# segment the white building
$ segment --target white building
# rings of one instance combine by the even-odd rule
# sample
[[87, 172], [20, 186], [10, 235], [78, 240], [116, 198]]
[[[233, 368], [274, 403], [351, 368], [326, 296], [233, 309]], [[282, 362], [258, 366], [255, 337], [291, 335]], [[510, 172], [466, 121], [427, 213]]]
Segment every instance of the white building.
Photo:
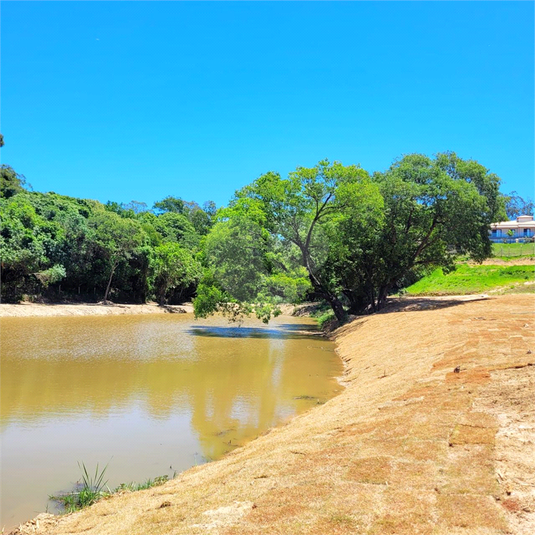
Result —
[[490, 237], [491, 241], [496, 242], [512, 242], [530, 240], [535, 236], [535, 222], [533, 216], [524, 215], [516, 218], [516, 220], [500, 222], [491, 224]]

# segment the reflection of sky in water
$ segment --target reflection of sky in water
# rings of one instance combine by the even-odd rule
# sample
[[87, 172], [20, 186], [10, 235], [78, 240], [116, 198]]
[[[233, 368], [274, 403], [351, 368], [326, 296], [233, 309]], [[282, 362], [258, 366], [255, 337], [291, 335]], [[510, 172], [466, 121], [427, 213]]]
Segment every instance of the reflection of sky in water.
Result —
[[250, 401], [244, 398], [236, 398], [233, 403], [230, 413], [230, 418], [239, 422], [242, 424], [246, 424], [254, 426], [258, 426], [258, 416], [257, 412], [251, 405]]
[[217, 458], [299, 411], [314, 405], [316, 400], [303, 401], [299, 395], [331, 397], [339, 388], [332, 377], [341, 374], [341, 365], [334, 353], [324, 350], [331, 342], [307, 334], [315, 328], [302, 319], [278, 320], [265, 327], [255, 321], [236, 327], [217, 317], [195, 323], [189, 315], [159, 315], [76, 318], [5, 318], [0, 321], [2, 441], [3, 445], [2, 516], [0, 523], [11, 526], [44, 510], [48, 494], [68, 488], [79, 475], [77, 461], [104, 466], [111, 458], [109, 470], [110, 484], [144, 479], [183, 470], [203, 460]]
[[206, 398], [205, 409], [205, 415], [207, 419], [211, 419], [214, 417], [215, 411], [215, 405], [213, 397], [211, 392], [207, 392], [206, 394], [207, 400]]
[[271, 377], [271, 381], [273, 386], [275, 387], [279, 386], [281, 381], [283, 369], [282, 363], [280, 360], [279, 362], [275, 361], [273, 367]]

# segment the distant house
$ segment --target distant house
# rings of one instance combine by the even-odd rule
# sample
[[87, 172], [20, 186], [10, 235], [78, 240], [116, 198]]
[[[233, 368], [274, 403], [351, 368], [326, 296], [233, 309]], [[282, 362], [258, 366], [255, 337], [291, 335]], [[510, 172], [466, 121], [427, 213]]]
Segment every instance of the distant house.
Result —
[[491, 223], [490, 238], [492, 242], [513, 242], [528, 241], [533, 239], [535, 235], [535, 222], [533, 216], [525, 215], [518, 217], [514, 220], [495, 223]]

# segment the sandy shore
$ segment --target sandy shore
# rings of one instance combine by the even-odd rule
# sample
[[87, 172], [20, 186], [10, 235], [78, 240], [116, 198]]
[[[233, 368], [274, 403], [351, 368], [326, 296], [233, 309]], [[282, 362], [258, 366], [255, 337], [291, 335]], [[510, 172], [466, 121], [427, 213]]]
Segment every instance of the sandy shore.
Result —
[[335, 332], [339, 355], [346, 365], [345, 389], [340, 395], [227, 455], [222, 460], [190, 469], [164, 485], [144, 491], [113, 496], [79, 512], [59, 517], [43, 514], [16, 530], [16, 534], [157, 535], [180, 534], [255, 535], [259, 534], [372, 535], [532, 535], [535, 531], [535, 406], [532, 399], [535, 388], [535, 296], [523, 294], [460, 301], [453, 299], [402, 299], [380, 314], [357, 319]]
[[49, 304], [21, 303], [19, 304], [0, 304], [0, 317], [42, 317], [65, 316], [85, 316], [108, 315], [133, 314], [151, 314], [174, 313], [193, 313], [193, 307], [190, 302], [182, 305], [170, 305], [160, 306], [154, 303], [141, 305], [131, 304], [105, 304], [95, 303], [73, 304]]

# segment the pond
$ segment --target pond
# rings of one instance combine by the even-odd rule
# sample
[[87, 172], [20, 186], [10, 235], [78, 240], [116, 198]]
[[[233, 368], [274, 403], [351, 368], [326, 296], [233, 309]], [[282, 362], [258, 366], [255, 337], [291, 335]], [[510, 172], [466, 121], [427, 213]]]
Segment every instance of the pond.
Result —
[[194, 465], [214, 460], [291, 417], [331, 398], [341, 390], [336, 378], [342, 374], [342, 365], [334, 351], [334, 344], [320, 336], [312, 319], [281, 316], [266, 326], [255, 320], [246, 320], [240, 327], [218, 317], [197, 321], [189, 314], [27, 318], [0, 318], [1, 384], [1, 507], [0, 528], [9, 529], [41, 512], [56, 512], [55, 503], [48, 500], [50, 494], [71, 489], [80, 476], [79, 461], [91, 470], [108, 465], [106, 476], [110, 487], [133, 481], [139, 482], [162, 475], [172, 476]]

